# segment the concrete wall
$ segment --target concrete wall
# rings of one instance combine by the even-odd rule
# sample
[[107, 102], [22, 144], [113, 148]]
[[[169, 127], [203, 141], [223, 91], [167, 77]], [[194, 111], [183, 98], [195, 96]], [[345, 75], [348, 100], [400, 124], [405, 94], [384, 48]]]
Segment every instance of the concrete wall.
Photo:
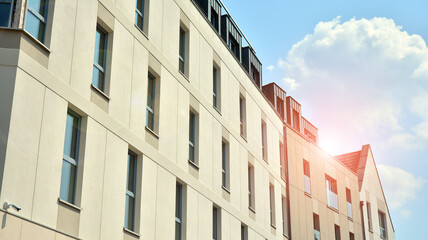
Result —
[[[283, 239], [281, 219], [281, 195], [286, 186], [280, 175], [279, 143], [284, 137], [282, 122], [210, 25], [190, 0], [151, 0], [149, 5], [148, 28], [144, 34], [134, 26], [135, 0], [74, 0], [53, 2], [48, 10], [52, 12], [49, 41], [44, 44], [34, 43], [49, 55], [48, 64], [44, 64], [21, 50], [0, 48], [0, 61], [1, 91], [0, 111], [1, 115], [0, 129], [5, 141], [0, 142], [0, 160], [3, 174], [0, 195], [0, 203], [10, 201], [23, 208], [16, 215], [4, 214], [0, 238], [9, 239], [30, 239], [34, 236], [41, 236], [45, 239], [138, 239], [174, 239], [175, 229], [175, 185], [177, 180], [184, 185], [183, 228], [186, 239], [209, 239], [212, 235], [212, 205], [218, 206], [221, 213], [221, 240], [239, 239], [241, 222], [248, 227], [248, 239]], [[292, 236], [296, 239], [311, 239], [313, 234], [312, 212], [320, 214], [322, 238], [327, 239], [333, 237], [334, 223], [341, 225], [342, 239], [347, 239], [347, 231], [353, 231], [357, 239], [361, 239], [361, 222], [358, 214], [358, 181], [357, 176], [291, 129], [287, 136], [290, 173], [291, 215]], [[76, 202], [73, 206], [58, 199], [60, 186], [66, 117], [68, 107], [82, 116], [82, 123], [76, 195]], [[127, 149], [138, 154], [137, 200], [135, 233], [124, 230]], [[109, 33], [108, 42], [105, 97], [91, 87], [96, 23], [101, 24]], [[153, 133], [145, 128], [148, 70], [156, 76], [159, 84], [158, 129]], [[198, 167], [188, 163], [189, 108], [198, 112]], [[185, 24], [189, 31], [188, 73], [186, 77], [178, 71], [178, 41], [180, 24]], [[337, 178], [339, 190], [339, 213], [326, 208], [325, 184], [324, 173]], [[222, 138], [228, 139], [230, 150], [230, 189], [221, 189], [221, 144]], [[214, 59], [220, 68], [221, 88], [221, 112], [214, 109], [212, 101], [212, 68]], [[302, 161], [303, 157], [311, 163], [313, 193], [311, 197], [304, 195]], [[255, 184], [255, 213], [248, 209], [248, 161], [254, 166]], [[239, 94], [245, 93], [246, 104], [247, 138], [240, 137]], [[267, 123], [268, 161], [262, 159], [261, 118]], [[345, 186], [352, 190], [354, 219], [349, 221], [346, 214]], [[274, 186], [276, 226], [272, 227], [270, 221], [269, 183]]]
[[[312, 239], [314, 234], [313, 217], [313, 213], [319, 214], [320, 224], [321, 239], [334, 239], [334, 225], [340, 225], [341, 239], [349, 239], [349, 232], [354, 233], [356, 239], [362, 239], [362, 228], [359, 207], [359, 198], [358, 179], [357, 175], [344, 166], [335, 159], [327, 154], [318, 147], [304, 138], [297, 132], [287, 126], [287, 136], [289, 163], [289, 172], [291, 216], [291, 229], [293, 237], [299, 239]], [[338, 212], [332, 208], [327, 206], [327, 198], [325, 177], [326, 173], [337, 181], [338, 195]], [[303, 159], [310, 163], [311, 195], [305, 194], [303, 167]], [[352, 219], [348, 218], [346, 195], [346, 188], [351, 189], [352, 205], [352, 211], [353, 215]]]
[[[370, 147], [364, 148], [363, 146], [362, 154], [366, 160], [363, 182], [362, 182], [360, 194], [360, 200], [364, 202], [363, 209], [365, 232], [367, 239], [381, 240], [379, 222], [378, 211], [385, 213], [386, 221], [386, 227], [387, 235], [388, 239], [395, 239], [394, 231], [388, 209], [387, 204], [384, 197], [382, 188], [375, 164], [372, 151], [371, 151]], [[367, 202], [370, 202], [370, 207], [372, 219], [372, 230], [369, 229], [368, 223]]]

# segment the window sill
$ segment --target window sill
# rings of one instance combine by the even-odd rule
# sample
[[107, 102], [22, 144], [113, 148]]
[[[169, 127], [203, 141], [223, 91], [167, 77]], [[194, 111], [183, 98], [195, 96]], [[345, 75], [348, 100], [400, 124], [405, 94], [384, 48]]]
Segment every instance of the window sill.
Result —
[[270, 226], [274, 229], [276, 229], [276, 228], [275, 224], [272, 224], [271, 222]]
[[312, 198], [311, 193], [305, 192], [304, 193], [307, 197]]
[[101, 90], [91, 83], [91, 88], [101, 95], [108, 103], [110, 101], [110, 97], [105, 93]]
[[149, 39], [149, 38], [147, 34], [139, 27], [135, 24], [134, 25], [144, 36], [148, 41]]
[[221, 115], [222, 115], [220, 109], [214, 106], [212, 107]]
[[222, 189], [225, 191], [229, 194], [230, 194], [230, 190], [227, 188], [223, 186], [222, 185]]
[[242, 137], [245, 142], [248, 142], [246, 136], [242, 134], [239, 135]]
[[251, 206], [247, 207], [250, 208], [248, 209], [254, 213], [256, 213], [255, 208], [254, 210]]
[[199, 166], [197, 164], [190, 160], [188, 160], [189, 164], [197, 170], [199, 170]]
[[181, 75], [189, 82], [190, 82], [190, 81], [187, 75], [186, 75], [182, 72], [179, 70], [178, 70]]
[[137, 238], [140, 238], [140, 234], [128, 229], [124, 227], [123, 226], [123, 230], [126, 234], [127, 233]]
[[287, 234], [283, 233], [283, 237], [287, 238], [288, 240], [289, 238], [289, 236]]
[[339, 213], [339, 210], [327, 205], [327, 209], [328, 208], [337, 213]]
[[372, 233], [373, 233], [373, 229], [369, 229], [369, 232]]
[[24, 29], [22, 29], [26, 35], [30, 38], [46, 51], [47, 51], [50, 55], [51, 51], [45, 44], [41, 42], [27, 31]]
[[73, 204], [61, 199], [58, 196], [58, 203], [62, 205], [64, 205], [78, 211], [79, 212], [83, 211], [82, 210], [81, 208]]
[[156, 138], [159, 139], [159, 135], [152, 130], [146, 126], [145, 127], [146, 131], [147, 131], [151, 134]]
[[353, 222], [353, 218], [348, 216], [348, 220]]

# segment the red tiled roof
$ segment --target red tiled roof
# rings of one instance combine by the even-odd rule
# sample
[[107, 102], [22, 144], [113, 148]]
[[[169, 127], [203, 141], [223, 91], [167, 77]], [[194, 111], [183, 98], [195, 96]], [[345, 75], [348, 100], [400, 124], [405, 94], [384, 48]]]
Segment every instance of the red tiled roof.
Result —
[[335, 158], [341, 162], [349, 168], [356, 173], [358, 173], [359, 164], [361, 153], [361, 151], [355, 151], [357, 152], [353, 152], [340, 155], [336, 156]]

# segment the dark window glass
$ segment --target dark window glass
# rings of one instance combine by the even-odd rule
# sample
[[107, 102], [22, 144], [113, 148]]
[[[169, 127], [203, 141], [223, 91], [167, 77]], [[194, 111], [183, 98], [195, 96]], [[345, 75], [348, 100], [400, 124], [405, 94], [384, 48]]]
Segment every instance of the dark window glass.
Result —
[[179, 45], [179, 68], [180, 72], [184, 74], [185, 72], [185, 51], [186, 51], [185, 47], [186, 33], [183, 28], [180, 27]]
[[125, 215], [125, 225], [124, 227], [130, 230], [134, 231], [135, 209], [136, 187], [136, 180], [137, 158], [135, 154], [131, 152], [128, 152], [127, 167], [127, 188], [126, 192]]
[[189, 116], [189, 160], [193, 162], [194, 163], [196, 163], [195, 154], [195, 115], [194, 113], [190, 111]]
[[12, 10], [12, 0], [3, 0], [1, 1], [0, 2], [0, 27], [10, 27], [11, 16]]
[[45, 41], [44, 40], [44, 37], [46, 21], [47, 12], [48, 0], [29, 0], [27, 4], [27, 11], [25, 23], [25, 28], [30, 34], [36, 38], [41, 42]]
[[146, 111], [147, 117], [146, 122], [146, 126], [153, 131], [154, 131], [154, 117], [155, 111], [154, 113], [155, 105], [155, 85], [156, 81], [154, 76], [149, 73], [148, 75], [148, 79], [147, 98], [147, 104]]
[[79, 140], [80, 116], [69, 110], [67, 114], [66, 122], [65, 135], [63, 156], [63, 160], [61, 176], [60, 193], [60, 198], [65, 201], [74, 204], [75, 198], [75, 193], [76, 175], [78, 159], [79, 144]]
[[145, 0], [137, 0], [136, 3], [136, 9], [135, 20], [135, 24], [142, 30], [143, 30], [144, 16], [144, 4]]
[[182, 227], [182, 185], [178, 183], [176, 183], [176, 199], [175, 222], [175, 240], [181, 240], [182, 230], [181, 231]]
[[99, 89], [99, 90], [104, 91], [105, 69], [106, 55], [107, 39], [107, 33], [102, 27], [98, 25], [96, 29], [96, 38], [95, 45], [94, 60], [93, 75], [92, 84]]

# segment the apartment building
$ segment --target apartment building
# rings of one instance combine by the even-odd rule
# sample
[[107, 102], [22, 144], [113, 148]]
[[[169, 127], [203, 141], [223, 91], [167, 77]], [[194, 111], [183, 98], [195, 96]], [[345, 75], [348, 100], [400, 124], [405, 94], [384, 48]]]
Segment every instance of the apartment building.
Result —
[[246, 239], [394, 239], [393, 228], [370, 148], [365, 146], [347, 162], [348, 157], [332, 157], [318, 147], [318, 129], [303, 117], [300, 104], [274, 83], [263, 85], [262, 66], [253, 48], [221, 1], [213, 0], [1, 0], [0, 5], [0, 198], [2, 221], [0, 239], [184, 239]]

